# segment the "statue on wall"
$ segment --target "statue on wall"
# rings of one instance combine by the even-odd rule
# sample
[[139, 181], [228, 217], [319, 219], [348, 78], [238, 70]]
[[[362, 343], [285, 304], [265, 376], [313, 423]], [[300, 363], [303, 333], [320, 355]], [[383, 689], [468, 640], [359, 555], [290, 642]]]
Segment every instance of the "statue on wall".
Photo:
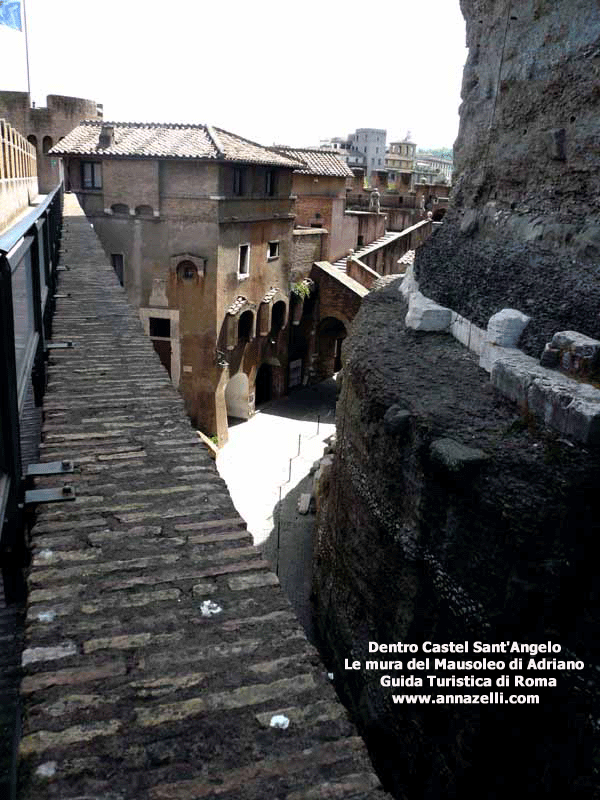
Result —
[[378, 190], [374, 189], [371, 193], [369, 207], [369, 211], [379, 214], [380, 212], [380, 194]]

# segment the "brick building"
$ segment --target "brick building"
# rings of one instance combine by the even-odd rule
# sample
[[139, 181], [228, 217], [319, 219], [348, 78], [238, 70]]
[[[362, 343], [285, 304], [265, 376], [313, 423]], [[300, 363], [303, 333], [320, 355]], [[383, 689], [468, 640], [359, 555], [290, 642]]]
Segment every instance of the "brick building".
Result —
[[6, 121], [27, 139], [36, 150], [39, 188], [40, 193], [48, 193], [58, 185], [62, 178], [60, 159], [48, 155], [49, 150], [83, 120], [93, 118], [102, 119], [102, 105], [90, 100], [58, 95], [47, 95], [47, 106], [37, 108], [31, 104], [30, 96], [27, 92], [7, 91], [0, 91], [0, 118]]
[[292, 171], [303, 164], [278, 152], [208, 125], [113, 123], [90, 121], [81, 124], [51, 151], [64, 157], [66, 187], [76, 192], [132, 302], [139, 310], [142, 321], [175, 385], [180, 388], [190, 417], [203, 431], [227, 440], [227, 416], [246, 418], [253, 413], [254, 405], [283, 393], [286, 387], [290, 261], [294, 213]]
[[324, 149], [277, 147], [278, 151], [290, 158], [304, 163], [304, 167], [295, 170], [293, 174], [292, 191], [295, 198], [296, 227], [322, 228], [326, 230], [319, 259], [335, 261], [357, 245], [358, 233], [352, 219], [346, 213], [346, 192], [347, 180], [353, 178], [352, 171], [338, 154]]

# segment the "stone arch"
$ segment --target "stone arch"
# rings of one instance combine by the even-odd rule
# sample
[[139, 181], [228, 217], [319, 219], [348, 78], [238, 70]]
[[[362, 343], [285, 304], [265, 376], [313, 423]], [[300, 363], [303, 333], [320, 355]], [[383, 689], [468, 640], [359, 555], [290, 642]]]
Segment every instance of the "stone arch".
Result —
[[227, 416], [239, 419], [248, 419], [251, 415], [251, 410], [249, 400], [249, 379], [245, 372], [241, 370], [230, 378], [225, 388], [225, 400]]
[[279, 332], [285, 328], [287, 321], [287, 303], [283, 300], [278, 300], [272, 305], [271, 324], [271, 328], [270, 332], [272, 337], [275, 338], [279, 333]]
[[237, 335], [238, 343], [249, 342], [254, 338], [253, 334], [255, 323], [255, 319], [253, 311], [250, 309], [245, 309], [238, 317]]
[[317, 349], [315, 367], [316, 376], [320, 380], [330, 377], [342, 368], [341, 357], [342, 344], [347, 335], [348, 325], [343, 322], [338, 315], [333, 314], [322, 319], [317, 328]]
[[246, 297], [240, 295], [235, 300], [228, 308], [223, 326], [220, 340], [223, 346], [228, 350], [233, 350], [240, 342], [240, 323], [242, 315], [250, 313], [244, 317], [244, 321], [242, 325], [242, 333], [244, 337], [241, 341], [246, 342], [252, 341], [256, 335], [256, 309], [255, 305], [249, 302]]
[[261, 336], [266, 336], [272, 333], [273, 322], [272, 317], [275, 306], [279, 306], [278, 314], [279, 322], [279, 331], [286, 327], [288, 319], [288, 313], [289, 299], [279, 288], [275, 287], [269, 290], [262, 300], [258, 312], [258, 334]]
[[51, 148], [53, 143], [51, 137], [49, 136], [44, 136], [42, 142], [42, 150], [43, 154], [47, 154]]
[[200, 277], [204, 276], [205, 272], [207, 259], [199, 255], [192, 254], [188, 252], [175, 254], [170, 257], [170, 268], [173, 272], [177, 272], [178, 266], [183, 262], [191, 262], [196, 268], [198, 276]]

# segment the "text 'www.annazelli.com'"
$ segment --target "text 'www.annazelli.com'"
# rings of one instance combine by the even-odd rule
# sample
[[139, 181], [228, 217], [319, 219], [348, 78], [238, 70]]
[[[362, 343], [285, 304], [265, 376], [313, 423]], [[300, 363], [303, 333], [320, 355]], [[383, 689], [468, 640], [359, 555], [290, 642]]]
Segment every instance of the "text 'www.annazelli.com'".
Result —
[[506, 695], [501, 692], [491, 692], [487, 694], [468, 694], [464, 695], [456, 694], [425, 695], [415, 694], [410, 694], [392, 695], [394, 704], [403, 704], [407, 705], [418, 704], [487, 704], [491, 705], [502, 704], [522, 705], [539, 704], [539, 695]]

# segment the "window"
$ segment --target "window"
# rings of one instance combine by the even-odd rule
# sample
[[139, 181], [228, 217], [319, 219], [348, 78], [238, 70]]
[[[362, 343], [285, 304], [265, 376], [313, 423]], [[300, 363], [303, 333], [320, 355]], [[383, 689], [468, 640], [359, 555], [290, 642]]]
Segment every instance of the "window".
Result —
[[187, 281], [192, 280], [198, 277], [198, 272], [195, 264], [188, 260], [184, 260], [178, 264], [177, 269], [177, 277], [181, 280], [185, 280]]
[[48, 153], [52, 146], [52, 138], [48, 136], [44, 136], [43, 139], [42, 145], [43, 153], [46, 154]]
[[111, 254], [111, 259], [112, 265], [118, 278], [120, 285], [123, 286], [124, 284], [123, 276], [124, 270], [124, 259], [123, 254], [115, 253], [117, 254]]
[[233, 194], [237, 196], [242, 196], [245, 192], [245, 176], [243, 168], [234, 168], [233, 175]]
[[101, 162], [82, 162], [82, 188], [87, 189], [102, 189], [102, 177]]
[[170, 327], [170, 318], [161, 318], [149, 317], [149, 332], [151, 337], [166, 338], [170, 338], [171, 334]]
[[268, 260], [272, 260], [279, 257], [279, 241], [272, 241], [268, 243], [268, 249], [267, 256]]
[[239, 246], [238, 273], [238, 277], [248, 276], [249, 272], [249, 264], [250, 244], [243, 244]]
[[265, 192], [267, 196], [275, 196], [275, 170], [270, 169], [266, 171], [265, 188]]

